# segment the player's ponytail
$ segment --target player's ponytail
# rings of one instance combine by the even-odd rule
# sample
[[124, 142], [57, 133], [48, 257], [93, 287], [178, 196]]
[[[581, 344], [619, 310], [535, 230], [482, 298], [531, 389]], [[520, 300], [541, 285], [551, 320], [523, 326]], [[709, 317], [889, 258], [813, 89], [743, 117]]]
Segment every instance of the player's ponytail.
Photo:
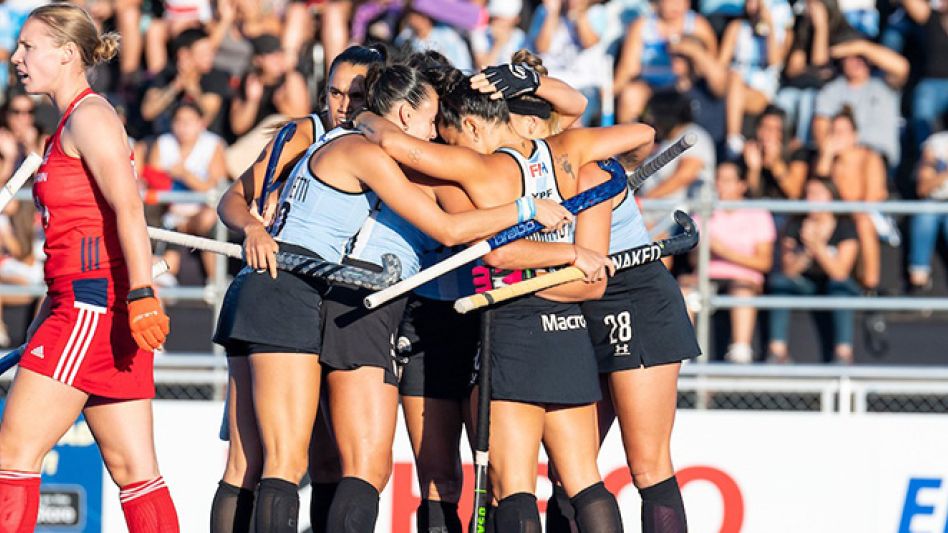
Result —
[[541, 75], [546, 76], [548, 75], [548, 69], [543, 64], [543, 59], [527, 49], [520, 49], [511, 56], [511, 63], [515, 64], [524, 63], [531, 67], [534, 70]]
[[114, 31], [100, 35], [99, 42], [93, 52], [92, 57], [93, 64], [105, 63], [117, 56], [120, 45], [120, 35]]

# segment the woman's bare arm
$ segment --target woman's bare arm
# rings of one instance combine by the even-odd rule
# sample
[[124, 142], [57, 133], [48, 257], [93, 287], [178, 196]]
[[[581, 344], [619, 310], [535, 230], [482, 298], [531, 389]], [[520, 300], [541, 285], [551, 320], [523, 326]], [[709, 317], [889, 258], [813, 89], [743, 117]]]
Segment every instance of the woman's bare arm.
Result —
[[378, 145], [392, 158], [400, 163], [429, 176], [466, 185], [512, 172], [515, 166], [510, 158], [504, 155], [484, 155], [467, 148], [430, 142], [408, 135], [389, 120], [370, 112], [360, 113], [354, 123], [364, 134], [366, 139]]
[[130, 285], [136, 287], [151, 285], [151, 245], [147, 234], [143, 206], [130, 157], [131, 149], [124, 128], [114, 110], [104, 100], [93, 99], [74, 110], [65, 126], [64, 148], [71, 144], [89, 169], [99, 190], [115, 214], [119, 241], [127, 265]]
[[543, 76], [535, 95], [548, 101], [560, 116], [560, 125], [563, 129], [567, 129], [575, 123], [583, 114], [588, 104], [587, 98], [580, 92], [568, 84], [556, 78]]
[[854, 267], [858, 252], [858, 239], [847, 239], [837, 244], [835, 254], [831, 253], [825, 243], [814, 246], [810, 249], [813, 258], [832, 280], [843, 281], [849, 278]]
[[[450, 214], [441, 209], [436, 202], [416, 185], [410, 182], [397, 164], [378, 147], [359, 139], [352, 139], [360, 144], [349, 148], [359, 152], [359, 158], [348, 158], [354, 174], [400, 216], [436, 240], [447, 246], [462, 244], [490, 236], [518, 222], [518, 209], [513, 203], [498, 207], [462, 213]], [[537, 220], [543, 223], [540, 209], [548, 210], [548, 218], [573, 219], [569, 212], [554, 203], [537, 200]]]
[[755, 244], [753, 253], [749, 255], [737, 251], [711, 238], [711, 250], [714, 255], [720, 258], [737, 265], [764, 273], [769, 272], [772, 266], [773, 260], [773, 242], [760, 242]]
[[[610, 244], [612, 207], [610, 202], [603, 202], [580, 213], [577, 218], [575, 237], [575, 242], [580, 252], [588, 250], [597, 256], [584, 258], [582, 264], [574, 260], [574, 264], [587, 273], [587, 280], [572, 282], [541, 291], [538, 295], [551, 300], [565, 302], [575, 302], [598, 299], [602, 297], [607, 286], [608, 274], [612, 272], [613, 264], [607, 256]], [[584, 191], [607, 181], [611, 176], [593, 163], [583, 166], [579, 173], [579, 191]], [[605, 270], [597, 281], [589, 282], [590, 269], [596, 267], [597, 262], [585, 263], [591, 261], [603, 261]]]
[[637, 122], [636, 124], [622, 124], [608, 127], [592, 128], [574, 128], [548, 138], [547, 141], [553, 149], [557, 165], [568, 174], [575, 177], [575, 171], [588, 163], [609, 158], [613, 156], [635, 150], [643, 145], [654, 142], [654, 128]]
[[617, 64], [613, 82], [614, 94], [618, 95], [623, 88], [634, 78], [641, 74], [642, 34], [645, 18], [640, 17], [629, 25], [626, 38], [623, 44], [619, 63]]

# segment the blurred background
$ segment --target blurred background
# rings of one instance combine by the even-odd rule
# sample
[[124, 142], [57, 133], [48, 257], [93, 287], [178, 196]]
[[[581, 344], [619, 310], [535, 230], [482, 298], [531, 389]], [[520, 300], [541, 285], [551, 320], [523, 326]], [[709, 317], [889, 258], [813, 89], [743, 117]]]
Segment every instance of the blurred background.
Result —
[[[668, 264], [681, 283], [705, 356], [682, 369], [675, 446], [692, 531], [854, 531], [942, 532], [948, 530], [948, 463], [936, 444], [948, 440], [948, 369], [945, 344], [948, 321], [948, 0], [314, 0], [80, 0], [103, 29], [122, 33], [120, 60], [96, 69], [94, 86], [119, 109], [133, 143], [150, 225], [237, 242], [215, 219], [216, 197], [257, 156], [275, 122], [324, 109], [327, 66], [347, 45], [379, 42], [441, 51], [458, 67], [473, 72], [527, 47], [542, 58], [551, 75], [569, 82], [589, 99], [585, 127], [643, 120], [657, 129], [657, 148], [693, 131], [699, 143], [649, 181], [637, 196], [655, 239], [674, 231], [669, 214], [678, 207], [693, 213], [703, 232], [699, 249]], [[209, 339], [223, 292], [239, 264], [177, 247], [158, 246], [154, 254], [167, 260], [173, 272], [158, 279], [174, 332], [156, 362], [159, 400], [156, 410], [159, 451], [187, 531], [202, 531], [224, 453], [215, 436], [226, 377], [225, 360]], [[81, 420], [47, 466], [44, 496], [41, 522], [56, 531], [112, 531], [121, 521]], [[42, 296], [42, 230], [26, 190], [0, 216], [0, 346], [18, 346]], [[43, 0], [0, 1], [0, 181], [8, 177], [29, 151], [39, 152], [59, 119], [49, 102], [22, 94], [7, 63], [26, 15]], [[400, 434], [395, 476], [384, 498], [379, 531], [410, 532], [416, 495], [404, 436]], [[634, 531], [638, 505], [612, 434], [603, 454], [603, 471]]]

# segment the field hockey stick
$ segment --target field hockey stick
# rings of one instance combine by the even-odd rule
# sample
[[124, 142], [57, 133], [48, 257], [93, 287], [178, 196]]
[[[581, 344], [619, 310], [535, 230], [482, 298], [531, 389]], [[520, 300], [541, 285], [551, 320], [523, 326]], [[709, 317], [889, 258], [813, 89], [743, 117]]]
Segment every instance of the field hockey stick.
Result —
[[480, 323], [480, 344], [478, 370], [478, 395], [477, 418], [474, 452], [474, 466], [475, 472], [473, 512], [469, 532], [481, 532], [486, 531], [487, 515], [492, 499], [488, 490], [489, 484], [488, 472], [489, 454], [489, 428], [491, 385], [491, 365], [490, 361], [491, 343], [490, 331], [492, 318], [492, 310], [486, 310], [481, 314]]
[[[544, 227], [535, 220], [528, 220], [503, 230], [490, 238], [479, 242], [466, 249], [383, 290], [372, 294], [365, 298], [364, 303], [368, 309], [373, 309], [444, 274], [482, 257], [494, 249], [514, 241], [540, 232]], [[615, 176], [608, 181], [581, 193], [565, 201], [561, 205], [575, 215], [586, 209], [611, 198], [620, 193], [626, 185], [626, 180], [624, 175]]]
[[[371, 309], [412, 290], [444, 274], [482, 257], [494, 249], [510, 242], [538, 232], [543, 228], [537, 221], [530, 220], [509, 228], [486, 240], [480, 242], [410, 277], [365, 298], [364, 303], [367, 308]], [[600, 167], [612, 174], [610, 180], [566, 200], [561, 204], [574, 214], [615, 196], [620, 193], [627, 183], [634, 193], [645, 180], [696, 142], [697, 136], [691, 133], [683, 137], [628, 175], [614, 159], [600, 163]]]
[[22, 344], [13, 350], [0, 358], [0, 375], [5, 373], [18, 364], [26, 347], [26, 344]]
[[638, 167], [629, 174], [628, 181], [631, 192], [637, 191], [649, 177], [655, 174], [663, 167], [683, 153], [697, 142], [697, 135], [693, 132], [689, 132], [661, 152]]
[[30, 152], [25, 159], [7, 182], [0, 189], [0, 210], [1, 212], [14, 197], [17, 192], [36, 171], [42, 163], [42, 158], [35, 153]]
[[258, 200], [258, 210], [261, 216], [263, 215], [268, 195], [272, 191], [271, 184], [275, 175], [277, 166], [285, 144], [295, 133], [297, 126], [294, 121], [290, 121], [281, 128], [275, 137], [270, 156], [268, 160], [262, 185], [261, 194]]
[[[397, 257], [391, 254], [382, 254], [382, 271], [375, 272], [362, 268], [330, 262], [310, 256], [288, 252], [278, 251], [276, 255], [277, 267], [281, 270], [311, 277], [319, 277], [333, 284], [344, 285], [361, 289], [380, 290], [390, 286], [398, 280], [401, 274], [401, 264]], [[149, 237], [155, 240], [219, 254], [236, 259], [244, 259], [243, 250], [240, 245], [152, 227], [148, 227]]]
[[[698, 243], [699, 235], [692, 219], [682, 211], [675, 211], [675, 221], [684, 229], [681, 235], [636, 247], [609, 255], [618, 272], [657, 261], [664, 257], [685, 253], [691, 250]], [[454, 309], [462, 314], [544, 289], [570, 282], [584, 279], [585, 275], [577, 266], [563, 269], [499, 288], [465, 297], [455, 301]]]
[[[18, 364], [21, 359], [27, 344], [24, 343], [0, 358], [0, 376]], [[152, 265], [152, 277], [155, 278], [167, 272], [170, 268], [166, 261], [162, 259]]]

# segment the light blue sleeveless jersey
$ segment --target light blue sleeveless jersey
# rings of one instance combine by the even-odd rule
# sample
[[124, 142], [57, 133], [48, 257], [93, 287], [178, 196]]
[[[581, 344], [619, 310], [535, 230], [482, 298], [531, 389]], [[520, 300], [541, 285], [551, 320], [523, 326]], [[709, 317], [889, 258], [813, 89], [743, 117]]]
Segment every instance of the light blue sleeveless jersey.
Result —
[[[472, 279], [472, 269], [477, 262], [472, 261], [415, 289], [415, 294], [432, 300], [451, 301], [461, 297], [468, 296], [474, 293], [474, 287]], [[421, 268], [427, 268], [465, 249], [465, 246], [446, 247], [431, 239], [432, 246], [421, 257]]]
[[397, 255], [401, 263], [401, 275], [403, 279], [416, 274], [420, 268], [420, 255], [441, 245], [399, 215], [380, 199], [376, 199], [372, 212], [353, 238], [349, 250], [348, 257], [380, 265], [384, 253]]
[[277, 242], [300, 246], [320, 255], [326, 261], [341, 262], [347, 243], [369, 216], [375, 195], [370, 192], [349, 193], [335, 188], [322, 181], [310, 171], [309, 162], [314, 153], [328, 143], [345, 135], [360, 134], [356, 131], [343, 128], [336, 128], [321, 135], [309, 148], [293, 169], [282, 190], [278, 210], [269, 232]]
[[630, 191], [619, 205], [613, 209], [610, 232], [610, 240], [609, 253], [611, 254], [646, 244], [651, 242], [640, 211]]
[[[649, 243], [650, 238], [639, 209], [632, 192], [627, 192], [621, 202], [612, 211], [609, 254], [611, 254]], [[612, 179], [618, 178], [626, 180], [626, 172], [619, 162], [615, 158], [597, 162], [600, 168], [610, 173]]]

